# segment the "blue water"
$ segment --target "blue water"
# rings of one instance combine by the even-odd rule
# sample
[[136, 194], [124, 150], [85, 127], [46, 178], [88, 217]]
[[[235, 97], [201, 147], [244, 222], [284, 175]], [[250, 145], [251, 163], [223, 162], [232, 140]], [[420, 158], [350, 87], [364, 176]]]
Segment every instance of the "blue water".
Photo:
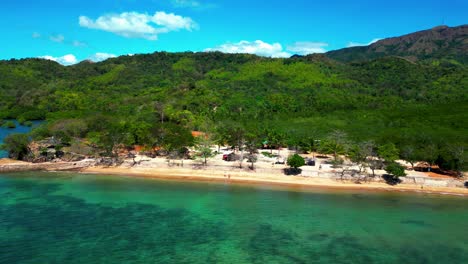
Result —
[[173, 182], [140, 178], [88, 175], [69, 173], [30, 173], [0, 174], [0, 264], [84, 263], [185, 263], [189, 264], [204, 263], [306, 264], [311, 263], [379, 263], [468, 264], [468, 200], [463, 197], [440, 196], [417, 194], [346, 192], [319, 190], [304, 192], [286, 188], [281, 190], [264, 186], [244, 186], [222, 183]]
[[[21, 125], [16, 121], [14, 121], [16, 124], [16, 128], [11, 129], [9, 128], [5, 128], [1, 126], [0, 127], [0, 144], [4, 143], [3, 142], [3, 139], [7, 136], [14, 133], [28, 133], [32, 128], [37, 126], [38, 125], [44, 121], [31, 121], [33, 122], [33, 126], [31, 127], [29, 127]], [[8, 156], [6, 152], [1, 150], [0, 151], [0, 158], [4, 158]]]

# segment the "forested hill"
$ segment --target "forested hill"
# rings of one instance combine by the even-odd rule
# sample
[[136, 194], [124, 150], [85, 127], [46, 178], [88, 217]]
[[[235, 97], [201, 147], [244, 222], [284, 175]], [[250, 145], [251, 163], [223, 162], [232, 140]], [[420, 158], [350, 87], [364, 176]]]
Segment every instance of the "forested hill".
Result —
[[[48, 128], [36, 134], [75, 137], [97, 137], [118, 131], [129, 136], [124, 143], [148, 145], [166, 144], [161, 139], [180, 138], [185, 134], [179, 131], [209, 130], [221, 138], [232, 136], [234, 131], [244, 131], [264, 138], [274, 130], [276, 134], [287, 135], [285, 144], [308, 138], [325, 139], [331, 131], [340, 130], [348, 134], [348, 139], [357, 142], [371, 140], [379, 144], [393, 142], [401, 149], [408, 146], [421, 151], [420, 155], [427, 153], [424, 148], [438, 149], [429, 155], [438, 155], [447, 150], [447, 146], [468, 145], [468, 67], [456, 61], [434, 59], [432, 63], [414, 62], [404, 58], [390, 56], [356, 63], [344, 63], [331, 59], [326, 55], [314, 55], [284, 59], [273, 59], [244, 54], [202, 53], [158, 53], [113, 58], [99, 63], [85, 61], [73, 66], [64, 67], [54, 62], [40, 59], [0, 61], [0, 119], [15, 118], [21, 120], [48, 119]], [[439, 52], [451, 50], [451, 44], [441, 43]]]
[[462, 25], [457, 27], [438, 26], [431, 29], [417, 32], [398, 37], [389, 38], [378, 41], [368, 46], [353, 47], [329, 52], [326, 54], [331, 58], [340, 61], [346, 62], [357, 61], [364, 61], [389, 56], [399, 56], [407, 59], [411, 61], [424, 61], [433, 62], [448, 61], [468, 64], [468, 25]]

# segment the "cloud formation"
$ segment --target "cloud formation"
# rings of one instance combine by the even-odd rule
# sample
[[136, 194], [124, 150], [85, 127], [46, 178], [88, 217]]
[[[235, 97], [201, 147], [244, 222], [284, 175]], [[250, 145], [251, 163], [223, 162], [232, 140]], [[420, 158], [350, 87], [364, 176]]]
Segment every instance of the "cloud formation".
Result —
[[118, 57], [115, 54], [105, 53], [98, 52], [88, 57], [87, 59], [92, 61], [97, 62], [103, 61], [109, 58], [111, 58]]
[[72, 54], [68, 54], [60, 57], [55, 57], [48, 55], [38, 57], [40, 58], [55, 61], [63, 65], [69, 65], [76, 64], [78, 61], [76, 57]]
[[290, 57], [293, 53], [297, 54], [304, 55], [315, 53], [321, 53], [326, 52], [325, 48], [329, 44], [321, 42], [297, 42], [291, 45], [288, 45], [285, 50], [280, 43], [274, 43], [270, 44], [260, 40], [258, 40], [251, 42], [243, 40], [237, 43], [226, 43], [216, 47], [212, 48], [208, 48], [204, 50], [205, 52], [218, 51], [225, 53], [242, 53], [255, 54], [261, 56], [279, 58], [285, 58]]
[[297, 42], [295, 43], [287, 46], [287, 50], [299, 55], [306, 55], [316, 53], [325, 53], [327, 49], [325, 49], [328, 45], [327, 43], [321, 42]]
[[[68, 54], [60, 57], [56, 57], [49, 55], [41, 56], [37, 57], [39, 58], [45, 59], [57, 62], [63, 65], [67, 66], [75, 64], [79, 62], [75, 55], [71, 54]], [[107, 59], [117, 57], [117, 55], [109, 53], [99, 52], [98, 52], [86, 58], [86, 60], [89, 60], [94, 62], [98, 62], [103, 61]]]
[[280, 57], [289, 57], [292, 55], [289, 53], [284, 51], [282, 45], [278, 43], [269, 44], [260, 40], [257, 40], [252, 42], [246, 41], [241, 41], [237, 43], [228, 43], [212, 48], [205, 49], [204, 51], [208, 52], [215, 51], [219, 51], [225, 53], [242, 53], [255, 54], [260, 56], [273, 57], [279, 58]]
[[188, 8], [196, 10], [202, 10], [216, 7], [216, 5], [211, 3], [207, 3], [195, 0], [171, 0], [172, 6], [176, 8]]
[[198, 28], [198, 25], [189, 17], [184, 17], [170, 13], [160, 12], [159, 11], [152, 15], [134, 12], [126, 12], [119, 14], [112, 14], [101, 16], [95, 20], [94, 20], [85, 16], [79, 16], [79, 25], [86, 28], [101, 30], [113, 33], [128, 38], [143, 38], [149, 40], [157, 40], [159, 34], [182, 30], [191, 31]]
[[49, 36], [49, 39], [54, 42], [62, 43], [65, 39], [66, 38], [62, 35], [60, 34], [58, 35], [53, 35]]
[[83, 47], [87, 46], [87, 44], [83, 42], [76, 40], [74, 40], [71, 44], [76, 47]]
[[367, 43], [363, 43], [353, 42], [348, 42], [347, 46], [348, 48], [351, 47], [364, 46], [368, 46], [382, 39], [380, 38], [376, 38]]
[[37, 39], [46, 40], [58, 43], [69, 45], [76, 47], [85, 47], [88, 45], [87, 44], [81, 41], [75, 40], [71, 41], [67, 40], [66, 39], [63, 34], [51, 35], [42, 35], [41, 33], [37, 32], [33, 32], [31, 36], [33, 39]]
[[173, 5], [173, 6], [178, 7], [188, 7], [197, 8], [201, 6], [201, 3], [199, 1], [189, 0], [173, 0], [171, 1]]

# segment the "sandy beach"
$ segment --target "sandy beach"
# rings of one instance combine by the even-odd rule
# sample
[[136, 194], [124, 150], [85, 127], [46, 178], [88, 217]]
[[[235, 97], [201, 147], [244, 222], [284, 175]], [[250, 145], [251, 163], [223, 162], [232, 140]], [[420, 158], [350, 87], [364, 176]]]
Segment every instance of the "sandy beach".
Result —
[[[285, 175], [282, 170], [288, 166], [281, 164], [275, 164], [274, 160], [262, 156], [255, 165], [254, 171], [248, 168], [248, 163], [244, 162], [241, 169], [238, 162], [227, 162], [222, 160], [222, 153], [210, 159], [207, 166], [203, 166], [200, 161], [192, 160], [175, 160], [169, 161], [164, 158], [150, 158], [142, 156], [136, 157], [137, 164], [133, 164], [133, 160], [129, 159], [119, 166], [109, 167], [91, 165], [91, 160], [72, 163], [60, 162], [35, 164], [6, 159], [0, 159], [0, 171], [10, 168], [9, 172], [14, 171], [40, 170], [51, 171], [71, 171], [89, 174], [130, 176], [182, 181], [227, 182], [238, 184], [263, 185], [303, 189], [313, 189], [322, 188], [346, 190], [378, 191], [391, 192], [409, 192], [456, 195], [468, 197], [468, 188], [440, 186], [425, 183], [432, 181], [438, 184], [440, 182], [445, 183], [443, 179], [433, 178], [427, 173], [408, 171], [408, 177], [404, 182], [397, 185], [390, 185], [382, 181], [362, 181], [358, 183], [348, 180], [337, 179], [337, 171], [327, 164], [325, 159], [316, 158], [317, 166], [303, 166], [301, 175]], [[423, 184], [418, 184], [415, 179], [423, 179]], [[460, 186], [461, 181], [451, 179], [447, 181], [457, 182]], [[382, 174], [384, 171], [376, 171], [377, 175]]]
[[221, 182], [230, 182], [238, 184], [273, 185], [306, 189], [308, 188], [313, 189], [322, 188], [348, 190], [382, 191], [395, 192], [412, 192], [434, 194], [443, 194], [464, 196], [468, 197], [468, 189], [445, 187], [426, 187], [422, 188], [416, 185], [402, 184], [392, 186], [385, 183], [375, 182], [370, 182], [357, 184], [352, 182], [343, 182], [330, 179], [295, 176], [277, 175], [273, 174], [267, 175], [260, 173], [240, 171], [229, 171], [226, 173], [222, 171], [217, 171], [206, 169], [201, 169], [195, 170], [188, 168], [156, 168], [152, 169], [148, 168], [135, 168], [113, 167], [106, 168], [102, 167], [92, 167], [81, 170], [81, 173], [105, 175], [117, 175], [143, 177], [159, 179], [174, 180]]

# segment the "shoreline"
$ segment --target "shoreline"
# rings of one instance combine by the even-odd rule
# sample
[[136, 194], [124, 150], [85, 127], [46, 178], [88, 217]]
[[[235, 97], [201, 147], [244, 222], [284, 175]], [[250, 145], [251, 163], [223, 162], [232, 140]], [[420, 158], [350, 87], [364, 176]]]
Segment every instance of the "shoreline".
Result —
[[123, 176], [176, 181], [197, 182], [231, 183], [252, 186], [269, 186], [284, 187], [305, 190], [315, 190], [326, 189], [330, 190], [383, 192], [428, 194], [445, 195], [468, 197], [468, 189], [448, 187], [424, 187], [422, 190], [418, 185], [403, 184], [392, 186], [385, 183], [374, 182], [370, 182], [358, 184], [350, 182], [340, 182], [332, 179], [306, 178], [298, 176], [288, 176], [282, 175], [282, 179], [275, 175], [266, 177], [252, 173], [248, 176], [246, 172], [230, 172], [228, 177], [221, 173], [208, 170], [178, 169], [163, 168], [151, 169], [128, 168], [116, 167], [111, 168], [97, 167], [90, 167], [79, 171], [79, 173], [84, 174]]
[[[357, 183], [349, 181], [341, 181], [329, 177], [291, 176], [284, 175], [281, 171], [282, 167], [277, 167], [268, 169], [259, 167], [254, 171], [250, 171], [230, 166], [213, 166], [195, 168], [186, 163], [186, 167], [178, 166], [169, 167], [163, 159], [159, 160], [155, 159], [147, 165], [135, 166], [122, 165], [115, 167], [111, 167], [95, 166], [95, 160], [85, 160], [78, 162], [31, 163], [6, 159], [0, 159], [0, 173], [34, 171], [57, 171], [72, 172], [84, 174], [107, 175], [135, 177], [177, 181], [196, 182], [232, 183], [241, 185], [270, 186], [293, 188], [299, 190], [318, 190], [322, 189], [335, 190], [365, 191], [377, 192], [412, 193], [459, 196], [468, 197], [468, 188], [435, 186], [424, 186], [413, 183], [401, 183], [397, 185], [390, 185], [386, 183], [377, 181]], [[323, 173], [331, 175], [332, 171]]]

